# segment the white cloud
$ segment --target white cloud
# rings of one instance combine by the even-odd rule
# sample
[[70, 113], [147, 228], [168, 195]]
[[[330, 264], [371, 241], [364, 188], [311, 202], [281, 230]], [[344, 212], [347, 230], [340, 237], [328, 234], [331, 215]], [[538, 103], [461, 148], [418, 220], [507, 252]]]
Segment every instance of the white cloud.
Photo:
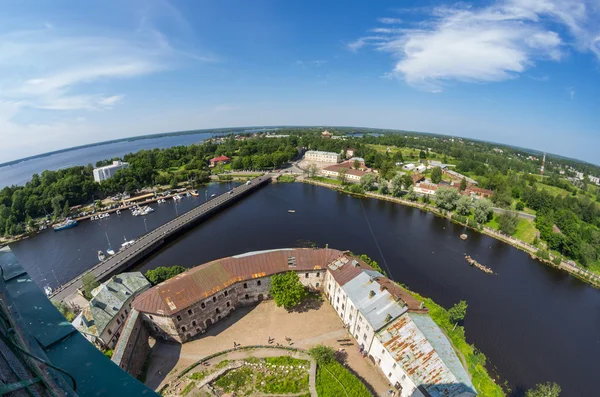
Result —
[[379, 18], [378, 21], [383, 24], [398, 24], [402, 23], [402, 19], [396, 18]]
[[[452, 7], [438, 7], [430, 10], [428, 19], [418, 22], [410, 28], [396, 29], [381, 27], [370, 30], [380, 34], [383, 38], [363, 37], [351, 43], [349, 49], [355, 51], [369, 45], [380, 51], [390, 52], [397, 61], [392, 73], [409, 84], [430, 91], [440, 91], [449, 81], [476, 82], [492, 82], [515, 78], [527, 69], [533, 68], [538, 61], [559, 61], [564, 57], [566, 48], [571, 47], [581, 51], [594, 51], [600, 58], [600, 34], [600, 26], [592, 14], [597, 13], [583, 1], [573, 0], [554, 1], [550, 0], [499, 0], [491, 6], [478, 8], [463, 4]], [[570, 32], [562, 38], [560, 32]]]
[[573, 87], [569, 87], [568, 86], [567, 91], [571, 100], [573, 100], [575, 97], [575, 91]]

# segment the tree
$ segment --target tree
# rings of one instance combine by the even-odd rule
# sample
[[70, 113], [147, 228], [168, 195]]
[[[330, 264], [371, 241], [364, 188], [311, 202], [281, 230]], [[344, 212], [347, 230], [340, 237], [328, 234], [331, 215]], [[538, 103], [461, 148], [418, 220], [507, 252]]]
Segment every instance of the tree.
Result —
[[426, 152], [422, 150], [421, 150], [419, 154], [419, 158], [421, 159], [425, 159], [426, 157]]
[[464, 191], [467, 187], [467, 184], [466, 177], [463, 177], [461, 181], [459, 189], [460, 191]]
[[440, 167], [434, 167], [432, 170], [431, 175], [431, 179], [432, 183], [437, 184], [441, 182], [442, 178], [442, 171]]
[[463, 299], [449, 309], [448, 312], [450, 318], [450, 322], [457, 323], [465, 318], [468, 305]]
[[82, 280], [82, 288], [84, 297], [89, 300], [92, 298], [92, 293], [91, 295], [92, 290], [96, 288], [100, 285], [96, 278], [91, 272], [88, 272], [83, 275]]
[[412, 186], [413, 182], [411, 175], [405, 174], [402, 176], [402, 180], [404, 188], [407, 189]]
[[512, 235], [516, 230], [517, 225], [519, 220], [518, 216], [515, 212], [509, 211], [505, 211], [499, 215], [498, 219], [499, 229], [504, 233], [508, 235]]
[[68, 320], [66, 321], [72, 322], [75, 318], [76, 316], [74, 312], [70, 306], [63, 302], [52, 300], [53, 305], [54, 305], [59, 312]]
[[357, 170], [360, 168], [360, 164], [359, 160], [354, 160], [353, 164], [353, 168]]
[[168, 267], [162, 266], [146, 271], [145, 276], [152, 285], [156, 285], [169, 279], [187, 270], [188, 269], [182, 266], [175, 265]]
[[331, 347], [323, 345], [316, 345], [308, 350], [308, 354], [320, 365], [329, 363], [335, 360], [335, 351]]
[[70, 210], [69, 201], [67, 200], [64, 205], [63, 209], [63, 213], [62, 213], [64, 217], [68, 217], [70, 212]]
[[373, 189], [374, 185], [374, 184], [377, 180], [377, 176], [371, 173], [369, 173], [365, 175], [360, 179], [360, 185], [365, 191], [369, 191]]
[[54, 217], [56, 218], [60, 217], [62, 210], [61, 204], [64, 199], [65, 198], [61, 195], [55, 195], [51, 200], [51, 204], [53, 209]]
[[283, 306], [287, 311], [293, 308], [303, 301], [307, 294], [306, 288], [301, 283], [298, 276], [295, 272], [291, 271], [286, 273], [274, 275], [271, 279], [271, 284], [269, 292], [278, 307]]
[[518, 201], [515, 206], [515, 209], [518, 211], [523, 211], [525, 206], [524, 207], [524, 203], [520, 201]]
[[348, 168], [344, 168], [346, 167], [339, 169], [338, 174], [338, 180], [340, 180], [342, 184], [345, 184], [347, 182], [347, 178]]
[[316, 164], [311, 164], [308, 169], [308, 173], [311, 178], [316, 176], [318, 172], [318, 168], [317, 168]]
[[493, 208], [492, 204], [489, 200], [485, 199], [478, 199], [474, 204], [474, 217], [477, 222], [482, 224], [488, 222], [492, 213], [493, 213]]
[[398, 174], [398, 175], [394, 176], [391, 181], [391, 189], [392, 195], [397, 197], [401, 195], [403, 181], [402, 176]]
[[378, 193], [381, 194], [386, 195], [389, 193], [389, 189], [387, 183], [387, 181], [384, 181], [379, 184], [379, 186]]
[[460, 215], [464, 216], [468, 216], [470, 214], [471, 210], [472, 201], [471, 200], [468, 196], [461, 195], [461, 196], [457, 202], [456, 208], [456, 212]]
[[537, 384], [535, 388], [527, 391], [525, 395], [527, 397], [558, 397], [561, 391], [561, 387], [557, 383], [551, 382], [541, 384]]
[[455, 209], [458, 201], [460, 197], [460, 193], [454, 188], [448, 188], [442, 187], [437, 190], [436, 195], [436, 202], [437, 206], [443, 209], [451, 211]]
[[411, 201], [416, 201], [418, 200], [418, 196], [412, 187], [411, 186], [408, 190], [408, 192], [406, 195], [406, 199], [407, 199]]

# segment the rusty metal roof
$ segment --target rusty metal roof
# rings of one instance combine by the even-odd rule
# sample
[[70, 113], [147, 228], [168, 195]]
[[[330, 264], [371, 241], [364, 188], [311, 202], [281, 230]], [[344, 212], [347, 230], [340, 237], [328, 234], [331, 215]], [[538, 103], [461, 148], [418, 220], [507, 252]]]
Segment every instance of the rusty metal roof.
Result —
[[391, 280], [385, 277], [377, 277], [375, 281], [388, 290], [390, 294], [400, 299], [405, 303], [407, 307], [409, 312], [426, 313], [429, 311], [425, 306], [421, 306], [421, 302], [415, 298], [406, 291]]
[[307, 249], [296, 248], [253, 252], [216, 260], [193, 268], [148, 290], [135, 299], [132, 307], [141, 312], [162, 315], [171, 315], [177, 313], [238, 281], [267, 276], [291, 270], [305, 270], [326, 269], [327, 264], [343, 255], [340, 251], [332, 249]]
[[476, 393], [468, 374], [447, 338], [429, 315], [408, 312], [400, 317], [377, 335], [378, 339], [416, 385], [427, 391], [431, 397], [456, 397], [464, 393]]
[[348, 254], [341, 255], [329, 264], [328, 267], [333, 277], [340, 286], [343, 286], [350, 281], [366, 270], [374, 271], [371, 267], [361, 260]]

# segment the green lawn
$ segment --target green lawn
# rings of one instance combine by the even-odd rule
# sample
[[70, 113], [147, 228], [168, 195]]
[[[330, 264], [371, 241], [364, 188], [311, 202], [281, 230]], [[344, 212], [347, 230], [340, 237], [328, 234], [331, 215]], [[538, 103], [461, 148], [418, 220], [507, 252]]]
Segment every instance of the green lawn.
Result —
[[538, 189], [541, 190], [545, 190], [549, 193], [554, 196], [558, 195], [562, 197], [564, 197], [571, 194], [571, 193], [564, 189], [554, 186], [545, 185], [545, 184], [538, 182], [534, 183]]
[[536, 229], [534, 221], [528, 219], [520, 218], [515, 232], [513, 235], [514, 237], [523, 241], [527, 243], [532, 244], [536, 234]]
[[316, 176], [311, 178], [310, 179], [321, 182], [326, 183], [338, 185], [342, 185], [342, 184], [340, 180], [329, 178]]
[[318, 397], [342, 397], [347, 395], [354, 397], [371, 397], [372, 395], [363, 383], [342, 365], [335, 361], [325, 364], [319, 364], [317, 372], [316, 386]]
[[497, 215], [494, 215], [494, 217], [484, 225], [488, 227], [489, 227], [496, 230], [499, 230], [499, 226], [498, 222]]
[[[390, 153], [395, 154], [393, 153], [401, 152], [403, 157], [406, 161], [420, 161], [419, 157], [420, 149], [403, 147], [401, 148], [395, 146], [391, 146], [371, 144], [367, 144], [367, 146], [372, 148], [381, 153], [386, 153], [389, 146], [390, 150]], [[429, 152], [427, 159], [432, 160], [442, 161], [444, 156], [441, 154], [433, 152]], [[446, 156], [449, 163], [454, 164], [455, 159], [450, 156]], [[412, 158], [410, 157], [411, 153], [416, 156]], [[432, 156], [433, 153], [436, 156]]]

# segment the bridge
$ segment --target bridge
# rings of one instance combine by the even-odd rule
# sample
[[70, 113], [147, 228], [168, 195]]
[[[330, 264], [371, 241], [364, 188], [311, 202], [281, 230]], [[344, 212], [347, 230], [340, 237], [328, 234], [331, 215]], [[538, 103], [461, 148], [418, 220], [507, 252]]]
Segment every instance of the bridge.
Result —
[[[270, 182], [271, 176], [265, 175], [254, 179], [248, 183], [237, 187], [226, 193], [220, 195], [164, 224], [139, 238], [131, 245], [120, 250], [102, 262], [87, 271], [95, 276], [98, 281], [102, 282], [119, 273], [125, 271], [155, 251], [169, 239], [180, 234], [194, 225], [235, 202]], [[49, 298], [59, 301], [63, 301], [77, 292], [82, 286], [83, 273], [52, 292]]]

